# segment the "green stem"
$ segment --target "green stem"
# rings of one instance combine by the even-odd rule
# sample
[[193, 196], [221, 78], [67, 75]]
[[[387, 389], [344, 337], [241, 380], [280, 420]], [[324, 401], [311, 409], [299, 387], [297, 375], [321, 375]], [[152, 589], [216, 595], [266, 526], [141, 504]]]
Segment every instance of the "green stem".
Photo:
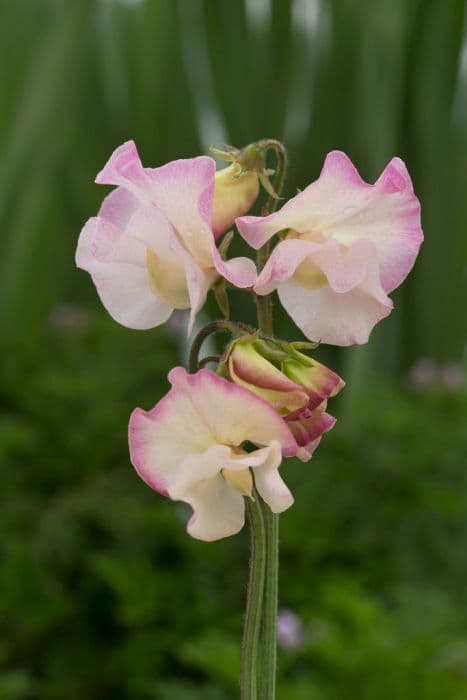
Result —
[[[242, 652], [241, 696], [242, 700], [257, 700], [258, 657], [260, 670], [259, 699], [264, 700], [275, 700], [276, 659], [277, 594], [278, 584], [278, 516], [274, 515], [256, 492], [254, 501], [246, 500], [251, 533], [251, 547], [250, 570]], [[277, 162], [273, 187], [276, 194], [280, 195], [284, 179], [287, 160], [285, 148], [280, 142], [270, 139], [257, 142], [262, 148], [275, 150]], [[258, 324], [260, 332], [267, 336], [273, 336], [272, 296], [256, 296]], [[257, 264], [258, 272], [262, 270], [269, 256], [269, 244], [267, 243], [257, 252]], [[261, 214], [266, 215], [274, 211], [278, 202], [277, 198], [269, 196]]]
[[276, 683], [277, 649], [277, 620], [278, 596], [279, 548], [279, 515], [272, 512], [267, 504], [263, 502], [262, 505], [266, 539], [266, 564], [263, 609], [262, 641], [261, 650], [261, 678], [259, 700], [274, 700]]
[[266, 562], [265, 553], [265, 533], [262, 506], [258, 495], [254, 493], [254, 501], [248, 498], [245, 499], [250, 529], [251, 543], [249, 578], [242, 650], [241, 671], [241, 700], [257, 700], [257, 670], [258, 648], [260, 635]]
[[[283, 144], [277, 140], [273, 139], [264, 139], [258, 142], [258, 146], [264, 149], [270, 149], [275, 152], [277, 160], [273, 182], [273, 188], [277, 196], [280, 197], [286, 173], [288, 159], [286, 150]], [[265, 216], [273, 212], [277, 206], [278, 200], [270, 195], [262, 211], [262, 215]]]
[[[264, 592], [260, 666], [261, 670], [259, 694], [259, 700], [275, 700], [277, 654], [277, 628], [279, 549], [279, 516], [271, 511], [268, 505], [261, 501], [265, 530], [266, 552], [266, 562]], [[273, 320], [272, 299], [271, 295], [257, 296], [257, 311], [259, 330], [266, 335], [273, 336]], [[286, 152], [284, 146], [278, 142], [272, 141], [267, 145], [275, 151], [277, 158], [277, 164], [273, 186], [276, 194], [280, 195], [284, 181], [287, 162]], [[257, 252], [257, 261], [258, 273], [262, 270], [269, 257], [269, 241]], [[270, 196], [263, 210], [263, 215], [267, 215], [275, 210], [278, 200]]]
[[228, 332], [232, 335], [239, 335], [251, 333], [255, 330], [245, 324], [234, 321], [222, 320], [220, 321], [215, 321], [206, 325], [199, 331], [192, 344], [190, 352], [188, 365], [190, 373], [194, 373], [199, 369], [198, 358], [201, 347], [205, 339], [210, 335], [218, 331]]

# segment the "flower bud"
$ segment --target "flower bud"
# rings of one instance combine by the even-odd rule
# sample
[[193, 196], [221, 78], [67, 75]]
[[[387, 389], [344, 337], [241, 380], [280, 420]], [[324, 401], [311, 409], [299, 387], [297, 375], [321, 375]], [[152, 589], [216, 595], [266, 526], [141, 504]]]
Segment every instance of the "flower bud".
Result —
[[287, 377], [271, 362], [260, 353], [261, 342], [256, 339], [250, 341], [241, 339], [234, 342], [228, 356], [227, 367], [230, 379], [234, 382], [248, 389], [265, 400], [275, 408], [282, 416], [307, 405], [308, 397], [305, 391], [296, 383]]
[[345, 382], [335, 373], [327, 367], [302, 353], [295, 351], [293, 358], [285, 360], [282, 367], [284, 374], [289, 378], [301, 386], [306, 392], [309, 398], [308, 408], [315, 408], [328, 398], [333, 397], [339, 393], [341, 389], [345, 386]]
[[259, 195], [259, 184], [258, 173], [254, 171], [242, 170], [241, 166], [236, 162], [216, 172], [212, 214], [212, 225], [215, 238], [229, 229], [234, 223], [236, 218], [247, 213], [253, 205]]
[[333, 427], [335, 419], [325, 412], [328, 398], [336, 395], [344, 386], [343, 380], [333, 371], [304, 354], [297, 351], [293, 346], [286, 343], [277, 344], [272, 341], [261, 340], [256, 337], [236, 339], [229, 349], [226, 360], [226, 367], [230, 380], [249, 390], [269, 403], [282, 416], [293, 435], [299, 448], [297, 456], [304, 461], [310, 459], [323, 434]]

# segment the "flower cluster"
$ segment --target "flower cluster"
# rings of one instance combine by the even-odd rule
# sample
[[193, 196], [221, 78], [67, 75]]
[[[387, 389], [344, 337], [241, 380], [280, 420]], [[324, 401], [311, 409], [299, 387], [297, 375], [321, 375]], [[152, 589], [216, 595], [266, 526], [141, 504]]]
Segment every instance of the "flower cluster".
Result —
[[[222, 154], [232, 164], [216, 172], [215, 160], [204, 156], [177, 160], [157, 168], [143, 167], [133, 141], [118, 147], [96, 179], [96, 183], [116, 186], [105, 198], [97, 216], [88, 221], [80, 234], [75, 263], [90, 274], [104, 306], [116, 321], [133, 329], [148, 329], [164, 323], [175, 309], [190, 309], [189, 333], [210, 289], [217, 293], [230, 287], [246, 289], [260, 299], [276, 290], [283, 307], [312, 343], [289, 343], [231, 322], [233, 338], [218, 361], [217, 373], [196, 367], [190, 374], [179, 366], [169, 373], [170, 391], [148, 412], [136, 408], [130, 419], [129, 436], [131, 460], [139, 475], [155, 490], [172, 499], [187, 502], [194, 510], [187, 529], [192, 536], [208, 541], [237, 533], [244, 523], [245, 499], [258, 495], [276, 514], [291, 506], [293, 498], [278, 472], [283, 457], [295, 456], [304, 461], [310, 459], [322, 436], [336, 421], [326, 411], [327, 401], [345, 385], [340, 376], [299, 350], [313, 348], [315, 343], [346, 345], [366, 343], [375, 324], [390, 313], [393, 306], [388, 294], [401, 284], [414, 264], [422, 239], [419, 204], [403, 161], [394, 157], [374, 185], [364, 182], [346, 154], [336, 151], [328, 154], [319, 178], [273, 213], [263, 210], [261, 216], [247, 216], [263, 185], [272, 198], [278, 198], [269, 180], [263, 141], [240, 150], [232, 148]], [[276, 243], [260, 271], [248, 257], [226, 258], [231, 234], [219, 239], [234, 226], [253, 249], [268, 250], [273, 239]]]

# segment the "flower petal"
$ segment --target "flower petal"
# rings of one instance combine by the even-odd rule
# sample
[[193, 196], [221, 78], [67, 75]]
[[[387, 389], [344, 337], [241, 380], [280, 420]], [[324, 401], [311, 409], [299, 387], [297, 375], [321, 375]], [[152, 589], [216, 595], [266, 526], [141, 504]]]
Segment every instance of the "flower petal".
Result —
[[178, 388], [191, 398], [199, 414], [215, 436], [215, 442], [237, 446], [246, 440], [258, 445], [268, 445], [273, 439], [280, 442], [284, 455], [293, 455], [296, 450], [296, 444], [287, 426], [270, 405], [244, 388], [236, 385], [206, 370], [200, 370], [195, 375], [188, 374], [182, 367], [171, 369], [168, 377], [174, 387]]
[[124, 231], [131, 217], [134, 213], [139, 203], [137, 198], [128, 190], [122, 187], [118, 187], [111, 191], [104, 199], [99, 211], [98, 216], [103, 218], [112, 223], [119, 228]]
[[151, 201], [163, 211], [171, 223], [185, 248], [198, 262], [206, 266], [213, 266], [212, 251], [214, 244], [214, 238], [211, 228], [211, 218], [215, 171], [215, 161], [211, 158], [204, 156], [194, 158], [176, 160], [158, 168], [149, 168], [145, 170], [151, 182]]
[[[307, 337], [315, 341], [339, 345], [367, 342], [369, 334], [376, 323], [390, 313], [393, 307], [392, 302], [386, 295], [381, 285], [376, 251], [372, 242], [365, 240], [355, 241], [348, 250], [343, 252], [338, 244], [333, 239], [321, 244], [295, 239], [287, 239], [277, 245], [253, 288], [259, 294], [266, 294], [277, 288], [280, 300], [286, 310]], [[326, 283], [317, 288], [306, 289], [303, 278], [297, 281], [294, 277], [299, 266], [308, 260], [312, 261], [315, 270], [322, 272]]]
[[[292, 284], [283, 284], [278, 291], [280, 301], [297, 325], [310, 340], [342, 346], [367, 343], [371, 331], [378, 321], [389, 315], [393, 307], [392, 301], [388, 297], [384, 298], [378, 290], [370, 272], [367, 280], [358, 287], [346, 294], [336, 293], [329, 285], [316, 290], [307, 290]], [[373, 290], [376, 286], [376, 296]]]
[[[323, 281], [318, 284], [318, 288], [327, 282], [336, 292], [344, 293], [349, 291], [360, 284], [366, 276], [367, 259], [363, 253], [368, 253], [368, 256], [376, 257], [374, 248], [370, 242], [360, 241], [347, 251], [343, 251], [336, 241], [331, 240], [321, 243], [296, 239], [287, 239], [279, 243], [273, 251], [254, 286], [254, 290], [261, 295], [267, 294], [277, 288], [281, 282], [290, 280], [302, 264], [311, 261], [313, 268], [313, 278], [319, 270], [324, 275]], [[296, 283], [300, 286], [308, 287], [305, 272]], [[310, 288], [316, 288], [311, 278]]]
[[[206, 370], [202, 370], [193, 375], [187, 373], [184, 368], [178, 367], [171, 370], [168, 376], [173, 388], [148, 412], [138, 408], [131, 414], [129, 431], [130, 451], [132, 462], [143, 480], [157, 490], [162, 482], [165, 492], [170, 493], [171, 488], [182, 479], [184, 460], [195, 455], [204, 455], [209, 448], [215, 446], [223, 451], [214, 455], [230, 468], [234, 468], [229, 460], [231, 455], [229, 446], [238, 446], [246, 440], [267, 446], [274, 440], [278, 441], [284, 451], [296, 452], [296, 444], [289, 429], [271, 407], [245, 389], [238, 387]], [[214, 476], [209, 462], [205, 462], [203, 477]]]
[[114, 185], [123, 187], [130, 191], [138, 198], [150, 188], [149, 179], [143, 167], [138, 153], [134, 141], [130, 140], [121, 145], [113, 152], [105, 166], [98, 174], [94, 180], [98, 184]]
[[269, 447], [261, 451], [265, 453], [263, 463], [254, 469], [255, 484], [258, 492], [262, 498], [269, 506], [273, 513], [279, 513], [284, 511], [290, 507], [294, 501], [293, 496], [284, 482], [281, 477], [278, 468], [281, 461], [281, 450], [278, 442], [274, 440]]
[[287, 417], [286, 420], [297, 442], [299, 449], [296, 456], [304, 462], [309, 460], [318, 445], [323, 433], [327, 432], [332, 429], [336, 421], [334, 417], [322, 410], [316, 409], [313, 410], [305, 409]]
[[198, 482], [182, 500], [186, 502], [192, 507], [194, 512], [187, 526], [187, 531], [193, 537], [205, 541], [213, 541], [233, 535], [239, 532], [243, 528], [245, 517], [245, 506], [243, 496], [231, 488], [221, 474], [212, 478]]
[[303, 191], [284, 205], [280, 211], [265, 217], [240, 217], [236, 222], [241, 235], [255, 248], [261, 247], [269, 238], [280, 230], [291, 229], [299, 233], [313, 232], [327, 239], [333, 238], [344, 246], [349, 246], [357, 240], [366, 239], [374, 243], [381, 271], [382, 286], [386, 292], [392, 291], [403, 281], [413, 265], [423, 238], [420, 222], [420, 206], [404, 163], [398, 157], [392, 160], [373, 186], [363, 181], [348, 157], [342, 152], [334, 151], [327, 156], [320, 177]]
[[213, 261], [218, 273], [235, 286], [242, 289], [253, 286], [257, 278], [257, 272], [256, 267], [253, 261], [245, 257], [239, 257], [224, 261], [221, 257], [216, 247], [213, 246], [212, 255], [213, 253]]
[[144, 257], [144, 248], [135, 241], [124, 234], [109, 222], [101, 218], [92, 218], [85, 225], [80, 235], [76, 255], [76, 265], [90, 273], [103, 304], [112, 317], [118, 322], [130, 328], [141, 329], [152, 328], [166, 321], [173, 311], [166, 303], [151, 292], [148, 281], [148, 274]]

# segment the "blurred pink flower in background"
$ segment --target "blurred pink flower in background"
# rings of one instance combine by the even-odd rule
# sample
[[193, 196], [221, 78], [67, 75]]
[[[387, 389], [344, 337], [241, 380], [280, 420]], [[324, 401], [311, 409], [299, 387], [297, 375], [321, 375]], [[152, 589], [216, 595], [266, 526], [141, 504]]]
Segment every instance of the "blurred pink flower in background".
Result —
[[283, 608], [278, 611], [277, 626], [277, 638], [279, 646], [288, 649], [294, 649], [299, 647], [303, 644], [305, 637], [303, 625], [302, 621], [296, 613], [289, 609]]

